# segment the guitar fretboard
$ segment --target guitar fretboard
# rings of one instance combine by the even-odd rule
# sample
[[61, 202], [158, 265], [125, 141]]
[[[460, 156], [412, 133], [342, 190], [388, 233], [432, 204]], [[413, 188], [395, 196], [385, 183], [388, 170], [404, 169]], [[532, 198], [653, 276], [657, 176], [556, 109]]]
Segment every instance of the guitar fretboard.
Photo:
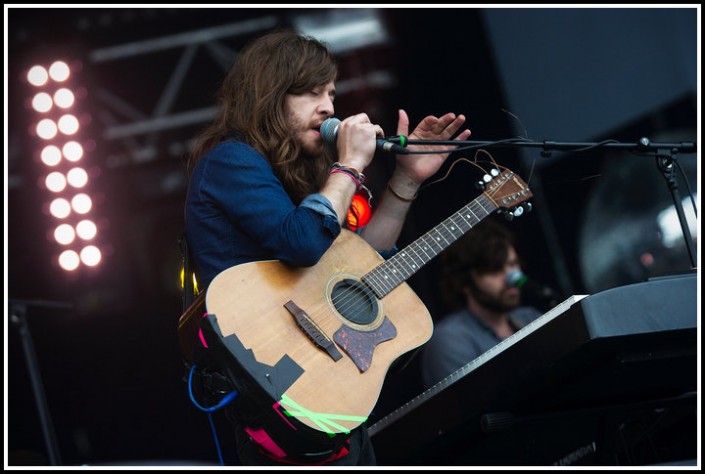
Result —
[[436, 226], [383, 263], [362, 277], [362, 281], [373, 291], [378, 298], [382, 298], [401, 283], [406, 280], [432, 259], [449, 246], [498, 207], [484, 194], [483, 194]]

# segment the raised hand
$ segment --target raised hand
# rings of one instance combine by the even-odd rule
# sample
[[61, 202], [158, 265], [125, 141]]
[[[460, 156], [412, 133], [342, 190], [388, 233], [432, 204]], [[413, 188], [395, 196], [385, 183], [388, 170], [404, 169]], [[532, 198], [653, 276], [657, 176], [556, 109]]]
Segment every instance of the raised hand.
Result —
[[[418, 144], [406, 146], [411, 151], [428, 151], [428, 154], [397, 155], [397, 168], [395, 172], [401, 173], [406, 179], [418, 185], [436, 173], [455, 147], [446, 145], [427, 145]], [[441, 117], [428, 116], [423, 119], [409, 135], [409, 119], [407, 113], [400, 108], [397, 131], [397, 135], [405, 135], [411, 140], [450, 140], [459, 130], [465, 121], [464, 115], [457, 115], [453, 113], [447, 113]], [[471, 130], [465, 129], [453, 140], [466, 140], [471, 134]]]

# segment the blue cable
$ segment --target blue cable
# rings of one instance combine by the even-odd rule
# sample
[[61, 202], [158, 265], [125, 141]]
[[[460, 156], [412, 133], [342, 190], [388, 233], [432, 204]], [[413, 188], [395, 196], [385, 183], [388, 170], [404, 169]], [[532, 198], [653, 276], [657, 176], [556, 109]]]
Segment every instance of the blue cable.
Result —
[[221, 467], [224, 465], [222, 454], [219, 443], [215, 425], [211, 413], [216, 411], [224, 407], [233, 401], [238, 394], [235, 390], [228, 393], [215, 405], [211, 407], [204, 407], [197, 402], [194, 396], [192, 388], [192, 380], [196, 367], [195, 363], [190, 369], [188, 383], [188, 390], [189, 396], [192, 402], [198, 409], [207, 413], [209, 422], [211, 427]]

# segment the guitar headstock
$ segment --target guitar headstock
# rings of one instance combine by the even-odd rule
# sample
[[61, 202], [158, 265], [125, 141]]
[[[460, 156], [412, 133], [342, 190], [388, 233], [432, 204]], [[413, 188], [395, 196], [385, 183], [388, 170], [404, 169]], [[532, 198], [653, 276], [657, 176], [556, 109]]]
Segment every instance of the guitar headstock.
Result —
[[501, 171], [493, 169], [490, 176], [482, 183], [485, 195], [499, 208], [499, 212], [504, 214], [509, 219], [522, 215], [524, 211], [531, 211], [531, 205], [528, 201], [533, 195], [528, 186], [522, 179], [507, 168]]

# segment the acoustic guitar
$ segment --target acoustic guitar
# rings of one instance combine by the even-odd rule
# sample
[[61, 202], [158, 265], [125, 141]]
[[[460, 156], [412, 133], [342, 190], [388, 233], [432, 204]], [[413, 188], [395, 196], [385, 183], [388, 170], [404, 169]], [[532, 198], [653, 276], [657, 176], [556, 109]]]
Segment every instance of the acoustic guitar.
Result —
[[427, 263], [483, 219], [495, 211], [510, 212], [533, 196], [526, 184], [511, 171], [505, 169], [487, 183], [481, 195], [386, 261], [357, 234], [344, 229], [315, 267], [295, 268], [278, 261], [257, 261], [234, 266], [218, 274], [207, 289], [205, 300], [208, 316], [242, 372], [270, 396], [280, 412], [316, 430], [330, 434], [347, 432], [365, 422], [377, 402], [388, 368], [398, 357], [428, 341], [433, 331], [432, 319], [424, 304], [405, 281]]

